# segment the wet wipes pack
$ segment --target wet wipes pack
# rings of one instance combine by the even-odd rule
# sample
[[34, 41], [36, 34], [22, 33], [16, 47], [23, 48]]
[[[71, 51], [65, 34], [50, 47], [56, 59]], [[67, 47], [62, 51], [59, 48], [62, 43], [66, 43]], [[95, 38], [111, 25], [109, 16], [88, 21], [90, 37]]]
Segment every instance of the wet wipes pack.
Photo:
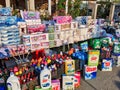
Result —
[[0, 19], [0, 26], [6, 25], [7, 26], [16, 25], [17, 23], [17, 16], [1, 16]]
[[17, 23], [17, 16], [8, 16], [6, 19], [5, 23], [7, 26], [16, 25]]
[[11, 11], [13, 10], [9, 7], [4, 7], [6, 8], [0, 8], [0, 16], [11, 16], [12, 15]]

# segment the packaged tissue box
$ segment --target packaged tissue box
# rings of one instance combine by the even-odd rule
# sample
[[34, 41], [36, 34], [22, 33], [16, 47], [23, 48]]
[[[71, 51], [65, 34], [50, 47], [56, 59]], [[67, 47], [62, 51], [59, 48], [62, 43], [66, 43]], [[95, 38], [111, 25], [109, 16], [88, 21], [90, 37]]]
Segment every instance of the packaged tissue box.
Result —
[[49, 41], [49, 38], [47, 33], [44, 33], [40, 34], [39, 40], [40, 42], [45, 41]]
[[60, 32], [61, 30], [61, 24], [55, 24], [55, 32]]
[[40, 41], [40, 35], [39, 34], [35, 34], [30, 36], [30, 40], [31, 44], [34, 43], [39, 43]]
[[72, 22], [72, 17], [70, 16], [57, 16], [53, 17], [53, 19], [57, 24], [68, 23]]
[[31, 46], [31, 50], [36, 51], [34, 50], [39, 50], [41, 48], [40, 43], [32, 43]]
[[71, 22], [71, 29], [74, 29], [72, 30], [77, 29], [78, 29], [78, 22]]
[[49, 33], [49, 40], [54, 40], [55, 38], [55, 37], [54, 33]]
[[55, 41], [53, 40], [54, 41], [49, 41], [49, 46], [50, 48], [55, 47]]
[[65, 24], [61, 24], [61, 30], [70, 30], [71, 28], [71, 27], [70, 23], [63, 23]]
[[54, 33], [55, 29], [55, 27], [51, 25], [52, 26], [48, 26], [48, 33]]
[[23, 35], [22, 38], [23, 44], [31, 43], [30, 42], [30, 35]]
[[49, 48], [49, 41], [43, 41], [45, 42], [40, 42], [40, 48]]

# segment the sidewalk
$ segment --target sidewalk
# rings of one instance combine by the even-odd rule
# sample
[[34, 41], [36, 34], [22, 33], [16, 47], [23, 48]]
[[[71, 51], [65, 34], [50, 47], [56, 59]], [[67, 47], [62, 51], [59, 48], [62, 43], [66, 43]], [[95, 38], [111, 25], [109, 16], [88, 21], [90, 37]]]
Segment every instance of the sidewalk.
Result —
[[97, 74], [97, 78], [92, 80], [84, 80], [82, 77], [81, 82], [81, 87], [75, 90], [120, 90], [120, 67], [115, 67], [114, 66], [113, 71], [109, 71], [105, 72], [99, 70]]

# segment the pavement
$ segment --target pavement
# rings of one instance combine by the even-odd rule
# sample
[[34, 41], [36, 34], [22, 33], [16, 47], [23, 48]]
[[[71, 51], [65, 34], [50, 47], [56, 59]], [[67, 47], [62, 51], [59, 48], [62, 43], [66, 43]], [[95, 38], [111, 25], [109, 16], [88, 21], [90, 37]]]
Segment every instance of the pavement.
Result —
[[77, 90], [120, 90], [120, 67], [113, 67], [113, 70], [111, 71], [102, 71], [98, 70], [97, 77], [96, 79], [88, 80], [84, 80], [82, 77], [81, 80], [81, 84], [80, 88], [74, 89]]

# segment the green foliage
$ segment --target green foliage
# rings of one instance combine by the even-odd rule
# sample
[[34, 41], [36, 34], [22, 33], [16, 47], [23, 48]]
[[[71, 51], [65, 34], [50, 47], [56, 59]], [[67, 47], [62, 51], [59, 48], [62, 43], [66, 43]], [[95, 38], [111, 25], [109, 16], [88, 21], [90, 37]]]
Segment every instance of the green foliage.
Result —
[[58, 9], [58, 10], [62, 10], [66, 8], [65, 7], [66, 0], [59, 0], [58, 3], [58, 7], [57, 5]]
[[[73, 4], [72, 1], [73, 0], [68, 0], [68, 14], [72, 16], [74, 18], [78, 16], [83, 16], [81, 15], [86, 16], [87, 14], [87, 7], [80, 9], [81, 1], [82, 0], [74, 0]], [[66, 0], [59, 0], [57, 7], [59, 12], [59, 15], [65, 15], [65, 10]]]
[[107, 18], [105, 17], [109, 16], [111, 4], [113, 4], [109, 1], [101, 1], [97, 3], [102, 4], [98, 6], [97, 17], [98, 18]]
[[80, 16], [81, 13], [80, 8], [81, 0], [75, 0], [72, 4], [72, 0], [69, 0], [68, 5], [68, 14], [69, 14], [74, 18], [78, 16]]

